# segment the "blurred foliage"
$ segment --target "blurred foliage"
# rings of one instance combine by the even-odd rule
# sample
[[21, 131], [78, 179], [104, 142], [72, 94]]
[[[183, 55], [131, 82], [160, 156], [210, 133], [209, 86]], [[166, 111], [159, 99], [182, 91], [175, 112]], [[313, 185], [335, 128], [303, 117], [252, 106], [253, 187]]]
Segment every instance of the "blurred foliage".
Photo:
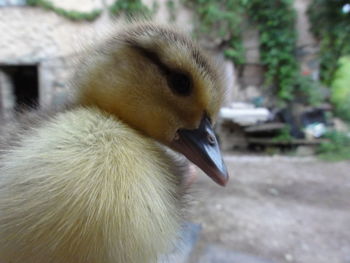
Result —
[[[344, 57], [339, 60], [339, 66], [337, 70], [334, 75], [333, 80], [331, 84], [331, 101], [335, 107], [335, 113], [341, 118], [349, 122], [350, 122], [350, 56]], [[347, 44], [350, 45], [350, 43]]]
[[247, 2], [247, 7], [248, 13], [252, 20], [256, 23], [260, 33], [260, 55], [262, 64], [267, 67], [266, 78], [266, 85], [273, 85], [277, 87], [278, 98], [282, 99], [284, 101], [289, 101], [293, 99], [296, 82], [299, 76], [299, 67], [295, 55], [296, 37], [295, 23], [296, 15], [292, 5], [293, 1], [291, 0], [271, 0], [267, 1], [255, 0], [251, 0]]
[[[118, 15], [123, 14], [130, 18], [138, 16], [141, 16], [145, 18], [152, 16], [157, 9], [157, 5], [155, 1], [152, 9], [143, 4], [141, 0], [117, 0], [109, 7], [109, 11], [114, 15]], [[74, 21], [82, 21], [80, 20], [92, 21], [99, 17], [103, 10], [97, 9], [90, 12], [81, 12], [68, 10], [58, 7], [56, 7], [53, 3], [48, 0], [26, 0], [26, 4], [33, 6], [38, 6], [48, 10], [52, 11], [64, 17]]]
[[281, 142], [285, 143], [290, 142], [293, 140], [293, 136], [291, 134], [291, 127], [290, 125], [286, 125], [286, 126], [282, 128], [282, 129], [278, 131], [278, 133], [274, 138], [273, 136], [273, 141], [276, 142]]
[[103, 10], [97, 9], [90, 12], [81, 12], [69, 10], [66, 10], [62, 8], [57, 7], [51, 2], [47, 0], [26, 0], [26, 4], [33, 6], [38, 6], [43, 8], [54, 12], [59, 15], [74, 21], [82, 21], [80, 20], [92, 21], [99, 17]]
[[323, 102], [325, 98], [322, 94], [321, 88], [321, 84], [318, 82], [314, 80], [309, 76], [301, 75], [299, 75], [296, 79], [295, 88], [295, 92], [296, 96], [300, 102], [305, 104], [308, 105], [314, 106], [318, 106]]
[[266, 66], [267, 70], [265, 77], [265, 86], [274, 87], [276, 92], [277, 98], [280, 99], [281, 104], [285, 104], [293, 100], [297, 97], [302, 98], [307, 104], [316, 105], [322, 101], [322, 96], [320, 95], [319, 84], [308, 77], [301, 75], [295, 52], [297, 37], [295, 26], [296, 17], [296, 13], [293, 7], [293, 0], [271, 0], [267, 1], [257, 0], [182, 0], [186, 6], [195, 11], [196, 16], [195, 23], [195, 35], [211, 40], [216, 42], [218, 47], [222, 49], [226, 57], [232, 60], [237, 65], [242, 65], [245, 61], [244, 48], [242, 44], [242, 31], [248, 16], [258, 28], [260, 35], [260, 55], [262, 64]]
[[311, 26], [311, 30], [320, 41], [320, 72], [321, 79], [325, 84], [329, 86], [333, 79], [337, 66], [338, 61], [340, 57], [350, 54], [350, 12], [344, 12], [343, 8], [346, 4], [350, 4], [350, 0], [313, 0], [308, 9], [308, 13]]
[[325, 160], [334, 161], [345, 160], [350, 159], [350, 135], [349, 133], [347, 134], [343, 132], [332, 131], [328, 133], [327, 133], [325, 137], [330, 140], [327, 142], [325, 142], [320, 145], [317, 149], [317, 153], [319, 154], [319, 157]]
[[189, 7], [195, 12], [194, 27], [194, 32], [197, 37], [206, 39], [212, 42], [214, 41], [218, 47], [222, 49], [226, 57], [230, 59], [235, 63], [239, 65], [244, 63], [245, 59], [244, 54], [244, 50], [241, 39], [243, 18], [245, 13], [245, 5], [248, 0], [226, 0], [222, 1], [212, 0], [182, 0], [185, 6]]
[[141, 0], [116, 0], [109, 8], [109, 10], [112, 14], [118, 16], [116, 15], [125, 14], [127, 17], [132, 18], [137, 16], [150, 17], [151, 17], [157, 9], [158, 7], [155, 1], [152, 8], [150, 8], [141, 2], [143, 1]]

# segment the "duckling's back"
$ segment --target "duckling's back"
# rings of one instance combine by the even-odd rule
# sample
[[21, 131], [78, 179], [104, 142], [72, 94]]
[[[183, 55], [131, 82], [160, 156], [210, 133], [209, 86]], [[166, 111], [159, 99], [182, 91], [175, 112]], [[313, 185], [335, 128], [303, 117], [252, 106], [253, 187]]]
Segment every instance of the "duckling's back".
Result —
[[180, 191], [180, 179], [173, 170], [171, 159], [157, 143], [135, 131], [114, 118], [95, 109], [79, 108], [55, 116], [44, 122], [38, 127], [26, 131], [25, 136], [21, 136], [17, 146], [12, 147], [3, 152], [0, 158], [0, 262], [13, 263], [64, 263], [83, 263], [156, 262], [158, 255], [167, 251], [179, 228]]

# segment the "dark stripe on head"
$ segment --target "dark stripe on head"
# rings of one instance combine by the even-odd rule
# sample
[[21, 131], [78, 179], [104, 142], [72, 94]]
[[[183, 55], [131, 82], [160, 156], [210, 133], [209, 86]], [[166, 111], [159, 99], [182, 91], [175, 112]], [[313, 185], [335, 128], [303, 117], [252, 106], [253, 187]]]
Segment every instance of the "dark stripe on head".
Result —
[[130, 47], [138, 51], [139, 53], [140, 54], [149, 60], [155, 65], [156, 65], [163, 75], [169, 75], [171, 71], [171, 69], [164, 63], [161, 60], [157, 53], [157, 52], [154, 51], [141, 46], [134, 42], [130, 42], [129, 40]]
[[[190, 50], [192, 58], [199, 68], [213, 80], [215, 81], [218, 78], [217, 73], [210, 64], [207, 59], [201, 52], [196, 45], [192, 42], [190, 38], [182, 34], [172, 30], [148, 24], [144, 24], [138, 26], [131, 31], [127, 33], [128, 37], [126, 38], [133, 39], [130, 41], [134, 42], [132, 46], [138, 47], [140, 49], [145, 49], [137, 45], [136, 41], [137, 37], [142, 35], [145, 36], [160, 38], [164, 40], [172, 43], [176, 42]], [[145, 56], [149, 58], [155, 64], [160, 68], [166, 69], [168, 67], [162, 63], [157, 63], [161, 61], [156, 52], [148, 50], [143, 50]]]
[[160, 72], [163, 74], [167, 81], [169, 87], [175, 94], [183, 96], [187, 96], [191, 94], [192, 88], [192, 78], [189, 74], [184, 72], [180, 70], [169, 67], [163, 62], [161, 60], [159, 56], [156, 51], [151, 50], [129, 41], [129, 46], [138, 51], [140, 54], [146, 58], [155, 65], [156, 65]]

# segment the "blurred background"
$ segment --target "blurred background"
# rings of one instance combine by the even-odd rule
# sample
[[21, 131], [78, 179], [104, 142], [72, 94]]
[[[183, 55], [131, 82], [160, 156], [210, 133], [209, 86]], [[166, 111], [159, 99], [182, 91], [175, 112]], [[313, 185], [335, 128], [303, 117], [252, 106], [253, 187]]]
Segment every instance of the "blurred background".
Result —
[[37, 108], [56, 107], [64, 103], [70, 94], [69, 80], [85, 47], [95, 45], [109, 30], [121, 26], [113, 22], [134, 17], [140, 17], [176, 25], [193, 36], [221, 62], [223, 76], [227, 82], [227, 91], [216, 128], [232, 180], [224, 190], [216, 186], [198, 171], [193, 177], [193, 195], [189, 198], [192, 206], [187, 219], [195, 223], [189, 226], [188, 243], [183, 257], [175, 262], [241, 263], [286, 262], [350, 263], [350, 130], [350, 0], [126, 0], [0, 0], [0, 125], [16, 117], [16, 111], [28, 106]]

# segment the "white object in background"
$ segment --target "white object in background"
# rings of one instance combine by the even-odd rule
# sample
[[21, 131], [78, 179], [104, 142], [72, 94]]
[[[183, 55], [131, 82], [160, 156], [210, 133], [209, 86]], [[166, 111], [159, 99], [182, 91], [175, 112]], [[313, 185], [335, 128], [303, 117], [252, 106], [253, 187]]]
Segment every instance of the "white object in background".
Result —
[[305, 134], [308, 139], [317, 138], [319, 138], [327, 132], [327, 128], [324, 123], [314, 123], [307, 125], [305, 128]]
[[251, 125], [255, 124], [259, 122], [264, 122], [269, 120], [270, 114], [269, 110], [265, 108], [235, 108], [235, 109], [224, 107], [225, 108], [221, 108], [219, 115], [222, 119], [226, 120], [230, 120], [240, 125], [245, 126]]

